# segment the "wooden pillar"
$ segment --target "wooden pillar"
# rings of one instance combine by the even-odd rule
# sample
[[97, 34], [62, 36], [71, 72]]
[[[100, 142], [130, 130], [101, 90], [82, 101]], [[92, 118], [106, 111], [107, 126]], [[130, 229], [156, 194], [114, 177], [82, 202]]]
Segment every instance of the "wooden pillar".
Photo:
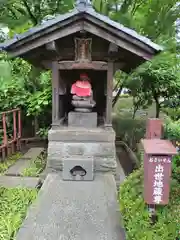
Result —
[[112, 105], [113, 89], [113, 83], [114, 69], [114, 65], [113, 61], [108, 61], [107, 79], [107, 88], [106, 105], [106, 113], [105, 126], [110, 127], [112, 126]]
[[59, 70], [58, 63], [57, 61], [53, 61], [52, 64], [52, 123], [54, 123], [58, 121], [59, 119]]

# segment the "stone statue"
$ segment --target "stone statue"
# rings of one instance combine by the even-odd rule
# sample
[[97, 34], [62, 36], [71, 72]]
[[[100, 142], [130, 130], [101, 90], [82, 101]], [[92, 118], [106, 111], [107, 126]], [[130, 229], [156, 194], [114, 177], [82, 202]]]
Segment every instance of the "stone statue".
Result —
[[78, 80], [72, 85], [71, 90], [71, 94], [73, 94], [72, 103], [72, 104], [75, 108], [75, 111], [78, 112], [91, 112], [96, 103], [95, 102], [93, 99], [93, 94], [92, 87], [90, 83], [89, 78], [87, 74], [84, 73], [80, 75], [80, 80]]

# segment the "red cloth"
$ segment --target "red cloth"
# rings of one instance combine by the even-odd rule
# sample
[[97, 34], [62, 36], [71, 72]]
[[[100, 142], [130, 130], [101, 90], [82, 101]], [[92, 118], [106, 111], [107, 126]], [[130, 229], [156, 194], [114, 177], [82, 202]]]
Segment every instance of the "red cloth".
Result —
[[77, 82], [73, 84], [71, 88], [71, 94], [74, 94], [80, 97], [92, 96], [91, 95], [91, 84], [87, 81], [75, 81]]

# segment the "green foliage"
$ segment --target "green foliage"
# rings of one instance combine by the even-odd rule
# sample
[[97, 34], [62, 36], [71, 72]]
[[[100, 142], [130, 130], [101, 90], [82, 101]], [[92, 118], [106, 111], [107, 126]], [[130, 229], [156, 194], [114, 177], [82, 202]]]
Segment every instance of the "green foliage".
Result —
[[45, 107], [49, 106], [51, 103], [52, 96], [51, 93], [51, 87], [48, 88], [41, 91], [36, 92], [28, 98], [27, 103], [27, 116], [38, 116], [44, 112], [45, 111]]
[[42, 155], [36, 159], [31, 161], [30, 167], [29, 167], [25, 169], [24, 170], [22, 175], [24, 176], [31, 177], [38, 177], [41, 172], [45, 169], [46, 163], [46, 156]]
[[117, 116], [113, 118], [113, 127], [116, 133], [117, 138], [123, 141], [134, 151], [138, 150], [137, 149], [137, 143], [139, 143], [140, 139], [142, 139], [144, 137], [145, 131], [145, 121], [143, 120], [138, 120], [128, 119], [126, 118], [124, 119], [120, 117]]
[[48, 139], [48, 135], [49, 127], [45, 128], [40, 128], [38, 132], [37, 131], [37, 135], [41, 137], [43, 140], [47, 140]]
[[19, 159], [21, 159], [19, 158], [23, 155], [21, 153], [18, 153], [14, 154], [3, 162], [0, 162], [0, 175], [2, 174], [12, 165]]
[[[48, 118], [50, 114], [49, 113], [51, 110], [51, 100], [52, 102], [51, 91], [50, 72], [40, 72], [40, 70], [33, 67], [22, 59], [9, 60], [5, 54], [1, 54], [2, 59], [0, 62], [0, 71], [2, 67], [2, 73], [0, 79], [0, 111], [4, 111], [18, 107], [22, 109], [22, 117], [24, 120], [25, 116], [33, 117], [37, 117], [41, 119], [37, 119], [39, 120], [42, 127], [50, 124]], [[46, 115], [43, 120], [41, 117], [42, 114]]]
[[36, 199], [37, 195], [37, 190], [23, 189], [19, 188], [11, 189], [2, 188], [1, 186], [0, 191], [0, 239], [2, 240], [6, 240], [15, 239], [16, 234], [22, 223], [26, 215], [26, 213], [27, 209], [32, 202]]
[[180, 183], [180, 120], [176, 121], [171, 121], [173, 120], [168, 119], [164, 125], [164, 132], [165, 138], [166, 138], [172, 141], [176, 147], [179, 153], [178, 154], [178, 155], [173, 157], [172, 166], [172, 173], [174, 178]]
[[172, 141], [175, 142], [175, 141], [179, 141], [180, 139], [180, 120], [176, 121], [173, 121], [169, 119], [167, 119], [165, 124], [164, 125], [164, 132], [165, 138], [167, 138]]
[[126, 82], [126, 87], [130, 89], [130, 93], [133, 97], [134, 101], [134, 108], [137, 109], [140, 107], [146, 107], [150, 105], [154, 102], [156, 103], [156, 117], [159, 117], [160, 112], [162, 105], [160, 98], [167, 99], [180, 95], [180, 77], [178, 73], [178, 69], [179, 67], [176, 56], [176, 53], [165, 52], [154, 58], [153, 60], [142, 65], [133, 73], [129, 77]]
[[169, 240], [176, 239], [176, 237], [179, 237], [180, 217], [180, 188], [178, 183], [174, 180], [172, 180], [170, 198], [170, 203], [166, 206], [161, 206], [157, 207], [157, 211], [158, 219], [157, 223], [154, 225], [151, 224], [148, 212], [147, 207], [143, 199], [143, 172], [142, 168], [133, 172], [124, 182], [120, 187], [119, 199], [120, 203], [120, 209], [123, 216], [125, 228], [126, 228], [127, 240]]
[[180, 94], [178, 97], [178, 93], [177, 91], [177, 95], [163, 102], [163, 110], [166, 114], [167, 115], [173, 120], [175, 121], [180, 119]]
[[173, 157], [172, 166], [172, 172], [173, 178], [177, 180], [179, 183], [180, 185], [180, 152], [179, 154]]

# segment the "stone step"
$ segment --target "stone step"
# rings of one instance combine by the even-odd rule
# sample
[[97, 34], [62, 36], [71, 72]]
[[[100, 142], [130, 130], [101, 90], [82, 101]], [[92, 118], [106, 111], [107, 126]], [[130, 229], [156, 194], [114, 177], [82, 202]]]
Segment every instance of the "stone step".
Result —
[[5, 176], [0, 176], [0, 187], [11, 188], [17, 187], [30, 188], [35, 188], [38, 184], [40, 180], [38, 179], [40, 178], [28, 177], [21, 177]]
[[35, 159], [43, 152], [44, 148], [30, 148], [27, 153], [24, 154], [22, 158], [23, 159]]
[[120, 220], [121, 218], [117, 202], [116, 187], [113, 175], [109, 174], [96, 174], [95, 180], [90, 182], [78, 181], [63, 181], [59, 174], [49, 174], [44, 183], [37, 199], [29, 209], [27, 216], [15, 239], [18, 240], [33, 240], [37, 239], [56, 240], [66, 240], [70, 239], [75, 240], [101, 240], [99, 239], [108, 240], [125, 240], [125, 233]]
[[30, 166], [32, 162], [32, 160], [35, 160], [41, 153], [44, 149], [42, 148], [32, 148], [28, 150], [28, 152], [23, 155], [21, 159], [20, 159], [5, 172], [5, 175], [8, 176], [20, 176], [22, 175], [24, 170], [30, 167]]
[[16, 163], [9, 168], [5, 173], [6, 176], [19, 176], [23, 175], [23, 171], [27, 168], [29, 168], [32, 162], [31, 159], [19, 159]]

